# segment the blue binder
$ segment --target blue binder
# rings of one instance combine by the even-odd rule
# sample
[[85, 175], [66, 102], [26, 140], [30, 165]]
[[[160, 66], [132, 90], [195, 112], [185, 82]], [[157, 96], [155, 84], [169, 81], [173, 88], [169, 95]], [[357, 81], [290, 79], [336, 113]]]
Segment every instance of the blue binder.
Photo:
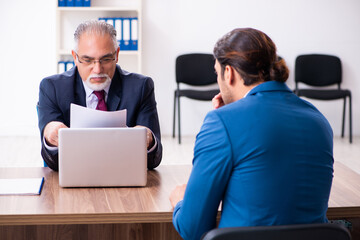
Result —
[[91, 5], [91, 0], [83, 0], [83, 6], [86, 7], [90, 7]]
[[73, 0], [66, 0], [66, 5], [67, 7], [71, 7], [75, 6], [75, 1]]
[[74, 65], [74, 62], [72, 61], [67, 61], [66, 64], [66, 71], [70, 70]]
[[131, 25], [130, 38], [131, 36], [130, 50], [137, 51], [138, 49], [138, 18], [131, 18], [131, 22], [130, 27]]
[[66, 0], [58, 0], [58, 6], [61, 7], [65, 7], [66, 5]]
[[58, 72], [61, 73], [62, 73], [69, 70], [73, 67], [75, 66], [75, 65], [74, 61], [59, 61], [58, 64]]
[[116, 31], [117, 34], [116, 37], [118, 45], [120, 48], [121, 51], [123, 46], [123, 41], [122, 37], [123, 33], [122, 28], [122, 18], [115, 18], [114, 21], [114, 27]]
[[106, 22], [114, 27], [114, 18], [106, 18]]
[[59, 61], [58, 64], [58, 73], [62, 73], [66, 71], [66, 63], [63, 61]]
[[122, 19], [123, 27], [122, 29], [123, 31], [122, 37], [123, 41], [123, 47], [120, 46], [120, 49], [127, 51], [127, 50], [131, 50], [131, 42], [130, 44], [131, 37], [130, 39], [131, 33], [131, 19], [129, 18], [124, 18]]
[[75, 6], [78, 7], [82, 7], [83, 5], [83, 0], [75, 0]]

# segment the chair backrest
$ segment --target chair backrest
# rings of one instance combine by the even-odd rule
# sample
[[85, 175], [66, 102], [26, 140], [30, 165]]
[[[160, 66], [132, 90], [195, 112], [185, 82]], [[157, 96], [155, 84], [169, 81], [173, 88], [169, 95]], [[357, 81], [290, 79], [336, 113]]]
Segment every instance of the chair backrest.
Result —
[[351, 240], [351, 236], [349, 232], [343, 225], [337, 224], [323, 223], [325, 224], [308, 224], [294, 225], [272, 226], [244, 227], [222, 228], [213, 229], [203, 236], [202, 240]]
[[209, 85], [217, 82], [217, 77], [214, 68], [215, 60], [212, 54], [204, 54], [194, 53], [192, 54], [187, 54], [181, 55], [176, 58], [176, 83], [184, 83], [190, 85], [196, 86], [200, 86]]
[[340, 84], [342, 80], [342, 73], [341, 62], [339, 58], [335, 56], [330, 55], [316, 54], [310, 54], [306, 55], [301, 55], [296, 58], [295, 65], [295, 83], [302, 82], [311, 86], [327, 86], [335, 84]]

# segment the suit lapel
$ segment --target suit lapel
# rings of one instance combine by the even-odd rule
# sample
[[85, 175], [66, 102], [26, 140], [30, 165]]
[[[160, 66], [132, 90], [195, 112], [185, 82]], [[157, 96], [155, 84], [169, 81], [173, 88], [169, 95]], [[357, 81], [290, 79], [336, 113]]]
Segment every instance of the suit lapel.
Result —
[[86, 107], [86, 99], [85, 90], [83, 85], [82, 80], [79, 74], [77, 73], [75, 84], [75, 91], [74, 96], [75, 104], [77, 104]]
[[117, 67], [113, 78], [110, 86], [109, 93], [108, 97], [107, 102], [108, 111], [115, 111], [119, 109], [120, 102], [121, 100], [121, 95], [122, 87], [121, 85], [122, 81], [119, 68]]

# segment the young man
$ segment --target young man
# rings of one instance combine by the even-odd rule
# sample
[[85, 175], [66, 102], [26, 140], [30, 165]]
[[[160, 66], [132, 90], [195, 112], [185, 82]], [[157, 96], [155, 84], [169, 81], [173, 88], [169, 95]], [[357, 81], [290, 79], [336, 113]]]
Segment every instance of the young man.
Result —
[[58, 129], [70, 127], [70, 104], [73, 103], [90, 108], [108, 111], [127, 109], [127, 127], [143, 126], [147, 128], [148, 168], [152, 169], [160, 165], [162, 154], [162, 148], [160, 136], [160, 130], [154, 92], [154, 84], [151, 78], [138, 74], [126, 72], [117, 65], [119, 51], [119, 47], [116, 41], [116, 32], [112, 26], [106, 23], [98, 21], [88, 21], [79, 25], [74, 34], [75, 47], [72, 53], [76, 67], [64, 73], [44, 78], [40, 84], [40, 89], [38, 107], [39, 122], [42, 144], [42, 156], [47, 165], [54, 170], [58, 170], [58, 155], [57, 151], [58, 141]]
[[206, 232], [216, 227], [216, 218], [220, 202], [222, 202], [222, 211], [219, 227], [296, 224], [305, 223], [321, 223], [327, 221], [326, 215], [333, 174], [333, 133], [328, 121], [313, 105], [297, 97], [285, 84], [288, 77], [288, 69], [283, 59], [277, 57], [275, 45], [267, 35], [260, 31], [249, 28], [233, 30], [218, 41], [214, 49], [214, 55], [216, 59], [215, 69], [217, 73], [220, 92], [213, 100], [214, 110], [208, 113], [196, 140], [194, 151], [193, 168], [187, 185], [178, 186], [170, 195], [170, 201], [174, 208], [173, 223], [176, 229], [184, 239], [199, 239]]

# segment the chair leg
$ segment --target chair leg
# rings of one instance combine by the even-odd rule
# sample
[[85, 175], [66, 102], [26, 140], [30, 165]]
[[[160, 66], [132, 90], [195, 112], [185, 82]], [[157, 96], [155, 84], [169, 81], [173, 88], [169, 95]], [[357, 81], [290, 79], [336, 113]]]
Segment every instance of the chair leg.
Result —
[[177, 97], [178, 103], [178, 109], [177, 107], [178, 111], [178, 141], [180, 145], [181, 143], [181, 128], [180, 124], [181, 126], [180, 115], [180, 96]]
[[173, 128], [172, 137], [175, 138], [175, 126], [176, 110], [176, 91], [174, 91], [174, 101], [173, 116]]
[[341, 136], [343, 139], [344, 135], [345, 122], [345, 118], [346, 104], [346, 97], [344, 97], [344, 103], [343, 110], [342, 125], [342, 129]]
[[351, 93], [349, 96], [349, 127], [350, 143], [352, 143], [352, 108], [351, 97]]

